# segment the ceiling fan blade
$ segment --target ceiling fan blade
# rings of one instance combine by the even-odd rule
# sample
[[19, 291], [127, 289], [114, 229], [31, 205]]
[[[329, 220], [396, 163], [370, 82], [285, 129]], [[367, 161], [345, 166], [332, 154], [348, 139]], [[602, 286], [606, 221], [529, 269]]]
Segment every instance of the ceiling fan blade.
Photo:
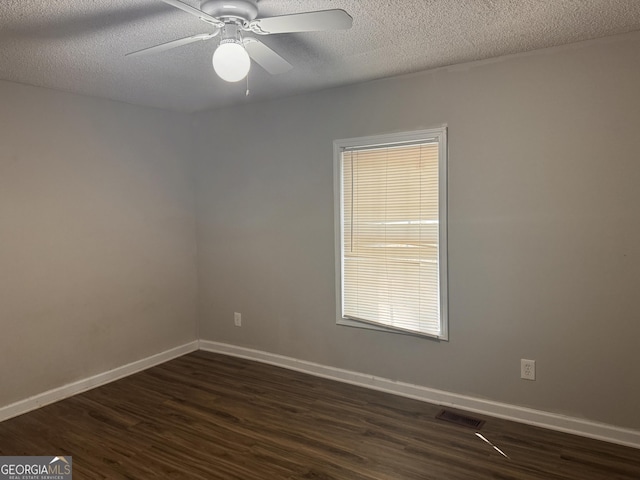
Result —
[[329, 10], [263, 18], [254, 20], [250, 23], [249, 27], [254, 33], [261, 34], [288, 33], [333, 30], [341, 30], [351, 28], [353, 20], [351, 16], [345, 11], [340, 9]]
[[224, 22], [208, 14], [189, 5], [184, 3], [179, 0], [161, 0], [164, 2], [175, 7], [180, 9], [197, 17], [201, 20], [205, 22], [220, 28], [224, 26]]
[[245, 48], [250, 57], [270, 74], [275, 75], [287, 72], [293, 68], [285, 59], [263, 43], [254, 38], [245, 38], [243, 41]]
[[195, 42], [208, 40], [216, 36], [219, 32], [218, 29], [215, 33], [205, 34], [200, 34], [175, 40], [161, 44], [125, 54], [125, 56], [131, 56], [131, 57], [144, 55], [157, 53], [174, 48]]

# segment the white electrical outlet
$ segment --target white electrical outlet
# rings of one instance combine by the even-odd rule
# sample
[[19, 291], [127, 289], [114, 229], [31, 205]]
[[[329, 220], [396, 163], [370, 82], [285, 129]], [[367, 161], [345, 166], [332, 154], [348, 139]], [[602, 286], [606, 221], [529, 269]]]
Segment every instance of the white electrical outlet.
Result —
[[521, 359], [521, 378], [528, 380], [535, 380], [536, 374], [535, 364], [535, 360]]
[[235, 312], [234, 313], [234, 323], [236, 327], [241, 327], [242, 321], [241, 317], [241, 313]]

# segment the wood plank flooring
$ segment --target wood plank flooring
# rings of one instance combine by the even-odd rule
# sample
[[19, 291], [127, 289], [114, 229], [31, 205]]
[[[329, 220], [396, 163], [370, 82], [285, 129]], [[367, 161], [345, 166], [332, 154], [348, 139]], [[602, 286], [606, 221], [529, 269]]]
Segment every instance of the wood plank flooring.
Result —
[[504, 457], [476, 435], [474, 430], [434, 419], [440, 407], [241, 359], [203, 352], [196, 352], [127, 378], [21, 416], [0, 424], [0, 455], [72, 455], [75, 479], [308, 479], [387, 480], [418, 479], [441, 480], [498, 479], [547, 480], [560, 479], [585, 480], [640, 479], [640, 450], [629, 448], [482, 416], [486, 423], [479, 432], [509, 456]]

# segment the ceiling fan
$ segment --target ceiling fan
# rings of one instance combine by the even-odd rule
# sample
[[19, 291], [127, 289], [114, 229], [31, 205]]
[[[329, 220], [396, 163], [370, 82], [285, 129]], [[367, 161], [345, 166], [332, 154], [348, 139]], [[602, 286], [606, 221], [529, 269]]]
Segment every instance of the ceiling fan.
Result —
[[262, 18], [258, 18], [257, 0], [201, 0], [200, 9], [195, 8], [179, 0], [161, 0], [166, 3], [193, 15], [215, 28], [211, 33], [203, 33], [171, 41], [126, 54], [128, 56], [136, 56], [156, 53], [195, 42], [209, 40], [220, 35], [220, 43], [213, 55], [213, 67], [218, 76], [227, 82], [236, 82], [245, 78], [249, 72], [252, 59], [269, 73], [274, 75], [283, 73], [293, 68], [291, 64], [270, 48], [253, 36], [243, 37], [243, 31], [258, 35], [349, 29], [352, 25], [353, 18], [344, 10], [336, 9]]

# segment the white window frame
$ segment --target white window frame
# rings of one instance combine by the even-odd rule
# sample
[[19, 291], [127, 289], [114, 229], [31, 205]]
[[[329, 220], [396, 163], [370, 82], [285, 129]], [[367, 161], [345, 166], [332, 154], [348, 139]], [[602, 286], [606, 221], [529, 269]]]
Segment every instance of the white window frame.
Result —
[[[447, 250], [447, 184], [447, 166], [448, 162], [447, 149], [447, 125], [430, 129], [398, 133], [342, 139], [333, 141], [334, 165], [334, 209], [335, 231], [336, 313], [338, 325], [361, 328], [385, 332], [424, 337], [448, 341], [448, 273]], [[439, 181], [439, 262], [440, 302], [440, 334], [436, 335], [420, 332], [414, 332], [377, 325], [343, 317], [343, 290], [342, 286], [343, 268], [343, 202], [341, 157], [344, 150], [379, 146], [389, 146], [424, 142], [437, 141], [439, 148], [439, 162], [438, 169]]]

